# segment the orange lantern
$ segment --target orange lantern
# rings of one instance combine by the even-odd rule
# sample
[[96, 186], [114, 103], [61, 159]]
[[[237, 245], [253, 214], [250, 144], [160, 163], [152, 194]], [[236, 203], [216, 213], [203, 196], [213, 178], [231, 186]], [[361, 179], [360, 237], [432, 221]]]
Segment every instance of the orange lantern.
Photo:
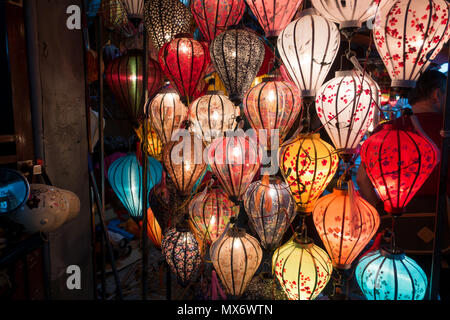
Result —
[[[147, 234], [152, 243], [159, 249], [161, 249], [162, 235], [161, 229], [159, 224], [156, 218], [153, 213], [152, 209], [149, 206], [147, 213]], [[142, 228], [142, 221], [140, 221], [139, 224]]]
[[[147, 155], [148, 155], [154, 158], [159, 161], [161, 161], [162, 153], [162, 144], [155, 130], [151, 127], [149, 122], [147, 126], [147, 142], [145, 143], [144, 150], [146, 150]], [[143, 126], [141, 123], [139, 127], [135, 129], [137, 135], [141, 143], [143, 143]]]

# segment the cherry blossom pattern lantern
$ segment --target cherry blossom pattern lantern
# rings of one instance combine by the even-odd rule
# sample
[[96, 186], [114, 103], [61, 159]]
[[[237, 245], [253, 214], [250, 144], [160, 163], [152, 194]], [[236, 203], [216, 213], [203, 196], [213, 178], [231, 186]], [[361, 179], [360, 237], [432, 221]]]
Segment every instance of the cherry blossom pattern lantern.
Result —
[[251, 224], [256, 231], [261, 241], [261, 245], [266, 249], [271, 251], [278, 247], [281, 240], [288, 227], [295, 217], [296, 213], [295, 208], [295, 204], [290, 193], [288, 185], [277, 177], [269, 177], [264, 175], [262, 179], [251, 184], [248, 188], [244, 196], [244, 205]]
[[374, 40], [377, 49], [388, 71], [392, 81], [392, 87], [407, 88], [414, 87], [418, 78], [428, 67], [430, 63], [438, 54], [449, 38], [449, 2], [442, 0], [399, 0], [388, 2], [381, 6], [377, 15], [373, 31]]
[[192, 0], [191, 5], [191, 11], [198, 26], [202, 34], [208, 42], [212, 41], [218, 34], [226, 30], [230, 26], [238, 24], [244, 14], [245, 4], [245, 0]]
[[330, 280], [333, 269], [332, 263], [326, 252], [314, 244], [311, 239], [303, 237], [296, 233], [293, 237], [286, 243], [275, 251], [272, 258], [272, 269], [275, 276], [278, 280], [284, 292], [290, 300], [314, 300], [322, 291]]
[[276, 37], [291, 21], [297, 11], [303, 0], [279, 0], [275, 1], [271, 0], [245, 0], [253, 13], [264, 30], [266, 37]]
[[300, 91], [303, 97], [315, 97], [317, 91], [322, 85], [336, 57], [340, 42], [340, 34], [335, 24], [316, 14], [312, 10], [308, 9], [303, 11], [300, 18], [292, 22], [280, 33], [277, 43], [277, 47], [285, 67]]
[[286, 143], [281, 147], [279, 152], [280, 168], [286, 182], [289, 186], [294, 199], [297, 205], [297, 209], [300, 213], [309, 214], [313, 211], [314, 205], [332, 179], [337, 170], [339, 159], [337, 154], [333, 147], [321, 139], [319, 134], [300, 134], [298, 137]]
[[392, 122], [384, 123], [381, 130], [370, 137], [364, 142], [361, 151], [361, 159], [367, 173], [379, 196], [384, 203], [384, 207], [385, 211], [395, 216], [402, 214], [405, 207], [428, 178], [439, 161], [439, 151], [434, 143], [420, 133], [414, 128], [410, 116], [406, 115]]
[[211, 42], [210, 49], [210, 56], [215, 68], [227, 90], [231, 101], [237, 105], [241, 104], [243, 95], [250, 87], [257, 74], [260, 69], [264, 59], [265, 50], [263, 41], [253, 32], [240, 29], [231, 29], [220, 34]]

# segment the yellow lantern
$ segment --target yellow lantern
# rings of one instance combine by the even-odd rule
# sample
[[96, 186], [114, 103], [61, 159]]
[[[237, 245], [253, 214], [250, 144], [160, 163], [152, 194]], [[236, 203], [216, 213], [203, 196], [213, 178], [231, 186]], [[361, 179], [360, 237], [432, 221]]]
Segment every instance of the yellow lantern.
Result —
[[[150, 121], [148, 119], [149, 123], [147, 126], [147, 142], [145, 146], [144, 145], [144, 150], [146, 150], [147, 154], [152, 157], [159, 161], [161, 161], [162, 155], [162, 144], [156, 132], [150, 125]], [[143, 143], [143, 126], [142, 124], [137, 128], [135, 128], [135, 131], [141, 143]]]
[[225, 94], [224, 95], [228, 96], [228, 94], [225, 87], [218, 74], [215, 70], [214, 72], [213, 72], [205, 77], [205, 81], [208, 85], [207, 91], [221, 91]]

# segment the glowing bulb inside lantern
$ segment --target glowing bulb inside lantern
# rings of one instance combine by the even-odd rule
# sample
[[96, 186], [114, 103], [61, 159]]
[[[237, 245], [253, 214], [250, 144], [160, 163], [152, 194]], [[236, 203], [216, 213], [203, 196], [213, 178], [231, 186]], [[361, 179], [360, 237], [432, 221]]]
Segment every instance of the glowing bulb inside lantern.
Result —
[[190, 170], [191, 166], [190, 167], [190, 162], [185, 162], [185, 168], [186, 170]]
[[185, 44], [181, 44], [181, 48], [180, 46], [181, 51], [185, 54], [187, 54], [188, 50], [187, 46]]
[[216, 221], [216, 217], [215, 216], [212, 216], [211, 220], [210, 218], [210, 225], [211, 227], [215, 226]]
[[136, 82], [137, 78], [137, 75], [130, 75], [129, 77], [130, 81]]
[[234, 59], [236, 57], [236, 53], [237, 52], [233, 51], [232, 50], [231, 55]]
[[274, 102], [276, 98], [274, 91], [271, 90], [271, 92], [270, 90], [267, 96], [267, 100], [270, 102]]
[[272, 199], [274, 199], [277, 195], [277, 194], [276, 190], [271, 188], [269, 191], [269, 194]]
[[214, 111], [211, 117], [213, 121], [214, 119], [215, 121], [219, 120], [219, 113], [216, 111]]
[[233, 249], [238, 250], [240, 250], [242, 248], [241, 241], [237, 239], [236, 238], [233, 242]]

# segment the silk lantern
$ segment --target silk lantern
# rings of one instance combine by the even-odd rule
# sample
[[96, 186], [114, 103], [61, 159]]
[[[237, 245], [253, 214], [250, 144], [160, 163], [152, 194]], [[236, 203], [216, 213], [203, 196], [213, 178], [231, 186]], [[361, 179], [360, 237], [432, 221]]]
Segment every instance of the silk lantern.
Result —
[[314, 97], [317, 90], [321, 87], [336, 57], [340, 44], [340, 34], [335, 24], [316, 14], [310, 10], [304, 10], [300, 18], [290, 23], [280, 34], [277, 41], [277, 47], [285, 67], [300, 91], [303, 97]]
[[155, 130], [151, 127], [149, 122], [147, 125], [147, 141], [143, 141], [144, 137], [143, 136], [143, 126], [141, 123], [138, 128], [135, 128], [135, 131], [139, 139], [140, 143], [144, 143], [144, 150], [146, 151], [147, 155], [161, 162], [162, 152], [162, 147], [163, 149], [162, 143]]
[[231, 29], [220, 34], [211, 42], [210, 49], [210, 56], [216, 70], [225, 86], [231, 101], [237, 105], [241, 104], [243, 95], [250, 87], [257, 74], [261, 67], [264, 57], [264, 45], [261, 39], [253, 32], [245, 30], [235, 29]]
[[[156, 248], [161, 249], [162, 236], [162, 232], [159, 224], [151, 208], [149, 207], [147, 211], [147, 233], [148, 237]], [[141, 228], [142, 226], [142, 221], [139, 221], [139, 224]]]
[[210, 42], [220, 33], [226, 30], [230, 26], [238, 24], [244, 14], [245, 4], [245, 0], [193, 0], [191, 3], [191, 11], [200, 30], [205, 39]]
[[359, 286], [368, 300], [422, 300], [425, 295], [427, 287], [427, 276], [415, 261], [407, 256], [399, 250], [395, 250], [384, 248], [369, 253], [360, 259], [355, 271], [355, 276]]
[[392, 81], [392, 87], [414, 87], [418, 78], [428, 67], [430, 63], [438, 54], [449, 38], [449, 3], [443, 0], [398, 0], [385, 3], [379, 10], [374, 26], [373, 34], [376, 47], [388, 71]]
[[317, 200], [330, 182], [337, 170], [339, 159], [333, 147], [321, 139], [319, 134], [300, 134], [298, 137], [284, 144], [280, 149], [279, 155], [280, 157], [280, 168], [286, 182], [289, 186], [294, 199], [297, 204], [297, 211], [307, 214], [311, 213]]
[[138, 22], [142, 20], [143, 18], [144, 4], [145, 0], [122, 0], [127, 13], [129, 19], [134, 22], [136, 27], [138, 26]]
[[273, 250], [278, 247], [283, 236], [296, 214], [295, 210], [295, 204], [290, 194], [288, 185], [282, 181], [277, 177], [269, 177], [265, 175], [262, 179], [251, 184], [248, 188], [244, 196], [244, 205], [251, 224], [256, 231], [261, 241], [262, 246], [268, 250]]
[[128, 22], [127, 16], [126, 14], [126, 10], [121, 0], [101, 0], [100, 8], [99, 13], [101, 15], [103, 24], [107, 29], [119, 31], [125, 28]]
[[384, 123], [381, 130], [370, 137], [364, 143], [361, 150], [361, 159], [364, 164], [367, 174], [384, 204], [385, 211], [393, 215], [401, 215], [405, 207], [428, 178], [439, 161], [439, 151], [435, 145], [430, 140], [415, 129], [411, 121], [410, 116], [405, 116], [393, 122]]
[[[143, 168], [134, 154], [130, 154], [114, 161], [108, 170], [108, 180], [113, 190], [129, 213], [134, 220], [138, 220], [142, 219], [143, 187]], [[147, 197], [153, 187], [161, 181], [162, 175], [162, 166], [158, 161], [148, 156], [147, 181]]]

